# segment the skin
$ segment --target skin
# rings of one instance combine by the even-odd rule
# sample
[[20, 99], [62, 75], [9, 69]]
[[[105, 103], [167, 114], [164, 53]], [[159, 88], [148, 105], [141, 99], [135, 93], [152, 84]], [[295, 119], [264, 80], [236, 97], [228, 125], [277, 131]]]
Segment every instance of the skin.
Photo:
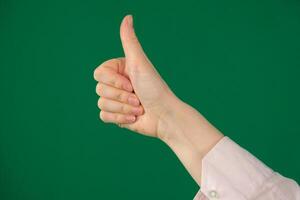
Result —
[[196, 182], [201, 186], [201, 166], [202, 160], [207, 153], [224, 137], [222, 133], [211, 124], [195, 109], [177, 97], [162, 78], [144, 52], [134, 31], [133, 23], [133, 19], [131, 15], [126, 15], [122, 21], [120, 28], [120, 35], [125, 57], [121, 57], [107, 60], [94, 70], [94, 77], [97, 82], [96, 92], [100, 97], [98, 103], [100, 110], [100, 119], [106, 123], [114, 123], [119, 126], [150, 137], [155, 137], [161, 140], [171, 148]]

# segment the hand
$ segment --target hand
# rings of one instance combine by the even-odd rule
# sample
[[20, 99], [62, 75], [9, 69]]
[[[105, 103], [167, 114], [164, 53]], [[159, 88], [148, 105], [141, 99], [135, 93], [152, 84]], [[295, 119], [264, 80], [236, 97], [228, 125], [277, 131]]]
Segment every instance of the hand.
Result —
[[100, 118], [105, 122], [117, 123], [121, 126], [145, 135], [159, 138], [169, 146], [175, 153], [191, 175], [200, 186], [201, 179], [201, 163], [205, 154], [224, 136], [213, 126], [195, 109], [177, 98], [160, 76], [145, 54], [135, 34], [133, 27], [132, 17], [129, 15], [124, 18], [121, 24], [120, 31], [121, 40], [125, 55], [125, 58], [117, 58], [109, 60], [101, 64], [94, 72], [94, 77], [99, 83], [97, 84], [96, 91], [101, 97], [98, 103], [101, 110], [100, 114]]
[[118, 123], [121, 126], [145, 135], [162, 138], [164, 133], [159, 130], [160, 121], [163, 117], [170, 107], [170, 103], [175, 101], [176, 97], [160, 76], [145, 54], [134, 31], [132, 16], [128, 15], [123, 20], [121, 24], [120, 31], [121, 40], [125, 55], [125, 58], [117, 58], [109, 60], [101, 64], [94, 72], [94, 77], [99, 83], [97, 84], [96, 91], [100, 98], [97, 105], [101, 108], [100, 117], [104, 122]]

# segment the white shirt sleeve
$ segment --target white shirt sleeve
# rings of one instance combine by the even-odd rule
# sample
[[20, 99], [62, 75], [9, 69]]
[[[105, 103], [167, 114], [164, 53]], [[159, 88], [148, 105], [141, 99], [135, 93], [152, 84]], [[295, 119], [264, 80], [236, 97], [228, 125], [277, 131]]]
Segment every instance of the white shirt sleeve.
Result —
[[300, 187], [294, 180], [284, 177], [271, 169], [228, 137], [224, 137], [209, 151], [202, 161], [202, 173], [201, 188], [195, 196], [194, 200], [300, 200]]

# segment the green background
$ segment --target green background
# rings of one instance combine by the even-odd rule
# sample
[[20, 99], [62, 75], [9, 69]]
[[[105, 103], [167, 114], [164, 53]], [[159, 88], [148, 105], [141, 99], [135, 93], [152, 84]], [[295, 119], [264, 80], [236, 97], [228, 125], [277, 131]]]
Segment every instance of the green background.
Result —
[[0, 109], [0, 200], [8, 200], [123, 199], [192, 199], [199, 188], [172, 152], [166, 145], [156, 139], [148, 138], [110, 124], [105, 124], [100, 121], [95, 90], [96, 83], [93, 79], [93, 70], [105, 60], [123, 55], [119, 37], [119, 25], [124, 15], [131, 13], [134, 17], [136, 31], [147, 54], [163, 77], [175, 93], [183, 100], [193, 106], [206, 116], [213, 124], [268, 165], [283, 175], [300, 181], [299, 141], [300, 137], [300, 93], [300, 2], [296, 0], [243, 1], [231, 0], [141, 1], [62, 0], [42, 1], [0, 0], [0, 86], [1, 90]]

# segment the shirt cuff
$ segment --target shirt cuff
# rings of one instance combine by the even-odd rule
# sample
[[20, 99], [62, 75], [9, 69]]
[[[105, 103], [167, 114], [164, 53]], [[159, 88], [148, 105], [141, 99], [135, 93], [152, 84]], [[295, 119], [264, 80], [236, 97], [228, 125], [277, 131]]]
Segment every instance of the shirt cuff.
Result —
[[229, 200], [236, 199], [243, 200], [250, 199], [255, 196], [262, 186], [264, 182], [274, 174], [272, 170], [255, 157], [232, 140], [229, 137], [225, 136], [206, 154], [202, 161], [202, 169], [201, 190], [196, 195], [194, 199], [206, 199], [206, 197], [210, 199], [216, 199]]

